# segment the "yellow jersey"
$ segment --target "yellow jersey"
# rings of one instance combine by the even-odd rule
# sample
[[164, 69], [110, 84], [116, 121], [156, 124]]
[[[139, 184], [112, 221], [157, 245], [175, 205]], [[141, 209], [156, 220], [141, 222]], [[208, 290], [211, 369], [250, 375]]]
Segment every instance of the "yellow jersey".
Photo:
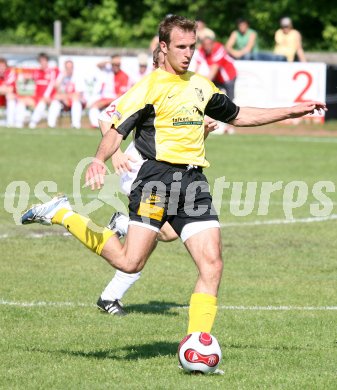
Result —
[[204, 133], [204, 114], [226, 123], [232, 120], [238, 115], [239, 108], [207, 78], [189, 71], [182, 75], [174, 75], [159, 68], [134, 85], [128, 92], [119, 99], [110, 122], [125, 139], [134, 128], [134, 139], [136, 148], [144, 159], [153, 159], [174, 164], [190, 164], [208, 168], [209, 164], [205, 156]]

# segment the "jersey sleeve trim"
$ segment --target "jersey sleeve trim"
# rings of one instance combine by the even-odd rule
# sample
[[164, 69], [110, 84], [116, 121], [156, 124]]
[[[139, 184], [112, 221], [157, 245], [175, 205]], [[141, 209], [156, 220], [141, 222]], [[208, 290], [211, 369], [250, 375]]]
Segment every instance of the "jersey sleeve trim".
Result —
[[239, 113], [240, 107], [231, 101], [225, 94], [221, 93], [214, 93], [207, 105], [205, 109], [205, 114], [209, 116], [214, 119], [227, 123], [235, 119]]

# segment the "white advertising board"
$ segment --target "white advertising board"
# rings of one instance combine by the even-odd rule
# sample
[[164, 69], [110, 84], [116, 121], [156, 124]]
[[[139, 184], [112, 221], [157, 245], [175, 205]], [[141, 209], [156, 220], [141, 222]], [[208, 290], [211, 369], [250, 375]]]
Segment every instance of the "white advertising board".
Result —
[[[297, 103], [313, 100], [324, 102], [326, 97], [326, 64], [322, 63], [296, 63], [260, 61], [236, 61], [236, 65], [238, 72], [235, 88], [235, 102], [240, 106], [272, 107], [291, 106]], [[323, 118], [324, 114], [315, 113], [311, 118]]]

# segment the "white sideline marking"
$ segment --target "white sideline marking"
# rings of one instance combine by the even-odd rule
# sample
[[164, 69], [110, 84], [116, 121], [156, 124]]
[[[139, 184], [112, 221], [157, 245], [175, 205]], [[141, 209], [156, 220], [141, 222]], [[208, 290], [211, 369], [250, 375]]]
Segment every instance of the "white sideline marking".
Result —
[[[230, 311], [337, 311], [337, 306], [219, 306], [219, 309]], [[0, 305], [8, 306], [27, 307], [94, 307], [97, 305], [83, 303], [69, 302], [47, 302], [43, 301], [31, 302], [25, 302], [11, 301], [0, 299]], [[190, 307], [186, 305], [160, 305], [142, 304], [145, 306], [150, 308], [167, 309], [187, 309]]]
[[[262, 221], [258, 220], [245, 222], [236, 222], [220, 223], [220, 226], [224, 228], [229, 227], [252, 226], [273, 225], [293, 224], [298, 223], [304, 223], [323, 222], [337, 219], [337, 214], [333, 214], [326, 217], [316, 217], [300, 218], [289, 220], [285, 219], [263, 220]], [[66, 237], [71, 236], [71, 233], [67, 232], [62, 233], [53, 231], [47, 231], [44, 233], [41, 232], [37, 233], [30, 233], [23, 236], [25, 238], [29, 238], [36, 239], [43, 238], [49, 236], [62, 236]], [[15, 234], [11, 235], [7, 234], [0, 234], [0, 240], [18, 236]]]
[[25, 302], [9, 301], [2, 299], [0, 299], [0, 305], [12, 306], [25, 307], [78, 307], [91, 307], [95, 305], [89, 304], [70, 302], [46, 302], [42, 301], [32, 302]]
[[337, 214], [331, 214], [331, 215], [324, 217], [311, 217], [303, 218], [285, 219], [263, 220], [262, 221], [258, 220], [245, 222], [236, 222], [220, 223], [220, 227], [225, 227], [248, 226], [271, 225], [293, 224], [296, 223], [304, 223], [321, 222], [333, 220], [337, 219]]

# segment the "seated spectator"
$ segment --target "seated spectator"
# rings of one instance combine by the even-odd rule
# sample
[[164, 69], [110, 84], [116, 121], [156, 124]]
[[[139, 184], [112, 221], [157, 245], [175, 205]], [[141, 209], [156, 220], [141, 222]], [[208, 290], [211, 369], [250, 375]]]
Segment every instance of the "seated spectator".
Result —
[[257, 59], [258, 47], [257, 36], [257, 32], [249, 27], [249, 22], [245, 19], [242, 18], [237, 20], [237, 29], [231, 33], [229, 38], [226, 44], [226, 48], [229, 54], [234, 58], [238, 60], [250, 60]]
[[274, 52], [275, 54], [285, 56], [289, 62], [293, 62], [297, 59], [301, 62], [305, 62], [306, 60], [304, 52], [302, 46], [302, 38], [300, 32], [294, 29], [292, 24], [292, 20], [288, 17], [285, 17], [280, 20], [280, 26], [281, 28], [276, 31], [275, 36], [275, 45]]
[[58, 73], [58, 69], [49, 67], [49, 59], [48, 55], [44, 53], [40, 53], [38, 57], [38, 61], [41, 67], [33, 72], [33, 78], [35, 85], [35, 91], [33, 96], [18, 96], [18, 101], [16, 109], [16, 121], [15, 126], [21, 128], [24, 124], [26, 110], [26, 106], [32, 108], [33, 112], [30, 119], [29, 128], [35, 128], [39, 121], [42, 119], [48, 104], [50, 104], [52, 97], [55, 92], [55, 84]]
[[79, 129], [81, 126], [82, 109], [84, 104], [84, 99], [83, 95], [85, 87], [83, 80], [74, 74], [74, 66], [73, 61], [67, 60], [64, 65], [64, 70], [59, 75], [56, 81], [56, 92], [53, 98], [48, 111], [48, 127], [55, 128], [57, 120], [61, 113], [62, 109], [71, 113], [71, 124], [73, 128]]
[[129, 89], [131, 82], [128, 75], [121, 69], [121, 57], [118, 55], [113, 55], [109, 60], [98, 63], [97, 66], [101, 70], [99, 78], [96, 82], [94, 95], [88, 104], [89, 110], [89, 120], [92, 127], [99, 127], [98, 118], [101, 110], [110, 104], [114, 100], [123, 94]]
[[5, 58], [0, 58], [0, 107], [6, 107], [6, 127], [14, 127], [15, 121], [16, 95], [15, 96], [16, 87], [16, 75], [15, 70], [9, 67]]

